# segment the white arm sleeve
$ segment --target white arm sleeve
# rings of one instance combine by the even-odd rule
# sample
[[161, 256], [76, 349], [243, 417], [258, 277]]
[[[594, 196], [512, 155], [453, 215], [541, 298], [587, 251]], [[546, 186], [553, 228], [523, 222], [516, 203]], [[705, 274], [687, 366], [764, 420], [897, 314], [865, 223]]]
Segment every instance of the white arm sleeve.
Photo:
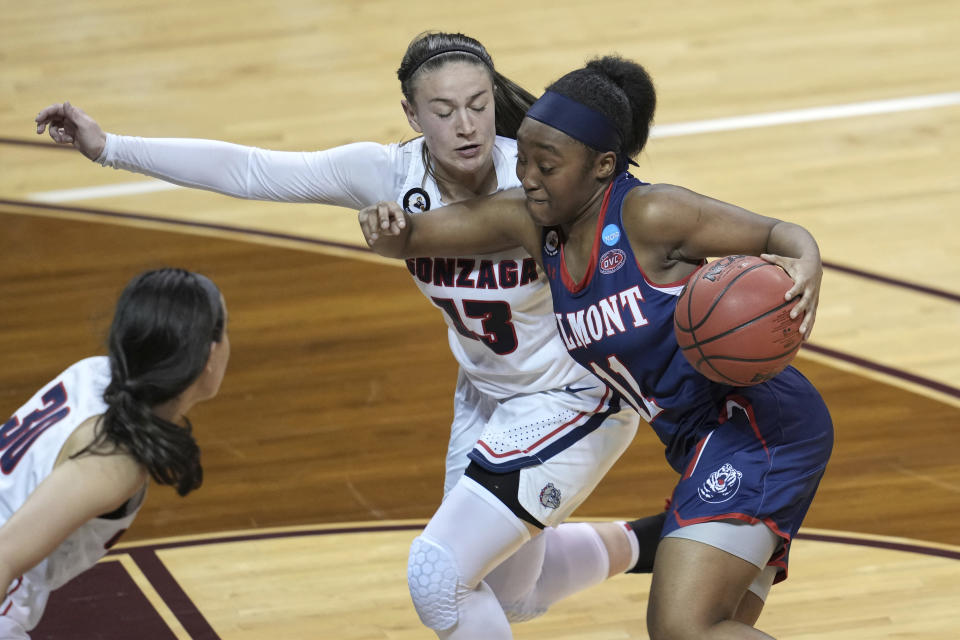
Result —
[[399, 146], [365, 142], [353, 143], [317, 152], [288, 152], [267, 150], [212, 140], [121, 136], [108, 133], [103, 153], [97, 160], [101, 165], [140, 173], [184, 186], [205, 189], [239, 198], [291, 202], [314, 202], [358, 209], [383, 200], [393, 200], [404, 178]]

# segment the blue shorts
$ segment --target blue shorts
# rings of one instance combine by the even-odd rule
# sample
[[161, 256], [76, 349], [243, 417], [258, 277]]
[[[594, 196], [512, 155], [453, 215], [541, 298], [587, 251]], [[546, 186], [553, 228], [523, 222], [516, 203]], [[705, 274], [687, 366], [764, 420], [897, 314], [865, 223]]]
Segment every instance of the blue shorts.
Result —
[[811, 503], [832, 450], [833, 428], [829, 413], [819, 393], [796, 369], [790, 367], [770, 381], [751, 387], [737, 388], [723, 399], [712, 429], [710, 424], [700, 426], [711, 431], [697, 443], [684, 462], [684, 472], [671, 499], [670, 512], [663, 529], [664, 535], [680, 527], [702, 522], [732, 519], [750, 523], [764, 523], [785, 542], [768, 563], [779, 568], [776, 582], [786, 578], [789, 543], [797, 531]]

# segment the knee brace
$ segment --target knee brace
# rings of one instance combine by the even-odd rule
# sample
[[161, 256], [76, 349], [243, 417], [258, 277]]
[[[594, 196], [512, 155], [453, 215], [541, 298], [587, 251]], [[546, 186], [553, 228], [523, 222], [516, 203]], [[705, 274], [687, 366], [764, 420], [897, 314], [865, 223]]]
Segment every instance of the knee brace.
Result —
[[423, 624], [429, 628], [439, 631], [449, 629], [457, 623], [458, 617], [457, 603], [458, 571], [453, 558], [447, 549], [431, 540], [418, 536], [411, 545], [408, 563], [408, 587], [416, 610]]

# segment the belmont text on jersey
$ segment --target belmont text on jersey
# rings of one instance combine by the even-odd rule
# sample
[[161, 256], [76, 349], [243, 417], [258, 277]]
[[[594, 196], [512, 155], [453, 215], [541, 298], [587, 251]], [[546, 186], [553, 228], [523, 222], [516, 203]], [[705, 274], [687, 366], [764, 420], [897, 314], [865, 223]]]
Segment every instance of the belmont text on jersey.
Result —
[[630, 328], [636, 328], [648, 324], [648, 320], [644, 317], [639, 304], [644, 298], [639, 286], [633, 286], [576, 312], [555, 313], [560, 333], [569, 351], [574, 351], [604, 338], [624, 333]]

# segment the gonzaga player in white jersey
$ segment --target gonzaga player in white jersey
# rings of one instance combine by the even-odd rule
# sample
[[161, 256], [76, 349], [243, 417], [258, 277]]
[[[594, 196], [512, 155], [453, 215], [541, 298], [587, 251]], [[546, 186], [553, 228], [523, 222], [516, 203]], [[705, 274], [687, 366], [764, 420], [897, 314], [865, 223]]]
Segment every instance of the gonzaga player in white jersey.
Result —
[[[575, 363], [556, 334], [549, 290], [533, 259], [520, 249], [501, 253], [469, 256], [426, 256], [407, 261], [411, 275], [426, 297], [442, 312], [449, 327], [449, 345], [460, 366], [447, 459], [444, 495], [447, 499], [456, 486], [485, 502], [490, 513], [475, 511], [466, 519], [483, 542], [458, 535], [463, 548], [443, 550], [465, 568], [461, 581], [472, 589], [515, 548], [501, 546], [490, 529], [503, 525], [527, 535], [549, 527], [522, 552], [487, 578], [511, 620], [520, 620], [543, 612], [553, 601], [628, 568], [649, 571], [662, 517], [625, 527], [620, 523], [558, 525], [580, 504], [633, 438], [639, 419], [611, 402], [603, 384]], [[494, 70], [492, 60], [479, 42], [460, 34], [431, 34], [420, 36], [410, 45], [398, 72], [404, 96], [403, 107], [413, 129], [424, 136], [404, 144], [355, 143], [319, 152], [275, 152], [208, 140], [140, 138], [105, 134], [88, 115], [68, 104], [48, 106], [37, 118], [39, 133], [48, 123], [54, 141], [73, 145], [105, 166], [139, 172], [186, 186], [203, 188], [238, 197], [293, 202], [315, 202], [357, 208], [387, 199], [415, 213], [517, 185], [515, 173], [516, 141], [496, 134], [513, 135], [533, 97]], [[452, 619], [435, 620], [431, 612], [448, 606], [418, 592], [423, 554], [417, 544], [411, 556], [411, 588], [416, 607], [427, 625], [439, 630], [459, 627], [458, 637], [488, 637], [489, 623], [469, 636], [472, 623], [457, 623], [456, 607]], [[458, 538], [452, 531], [436, 532], [434, 517], [432, 538]], [[442, 598], [454, 598], [451, 585]]]
[[[143, 503], [148, 479], [174, 486], [182, 496], [199, 486], [202, 478], [198, 449], [185, 414], [193, 405], [217, 394], [229, 356], [229, 342], [225, 328], [225, 308], [218, 290], [206, 277], [175, 268], [142, 273], [127, 286], [118, 303], [109, 338], [110, 356], [91, 357], [73, 364], [40, 390], [0, 427], [0, 587], [5, 591], [0, 609], [0, 638], [24, 639], [39, 622], [51, 592], [94, 565], [129, 527]], [[180, 337], [180, 344], [170, 344], [170, 335]]]

